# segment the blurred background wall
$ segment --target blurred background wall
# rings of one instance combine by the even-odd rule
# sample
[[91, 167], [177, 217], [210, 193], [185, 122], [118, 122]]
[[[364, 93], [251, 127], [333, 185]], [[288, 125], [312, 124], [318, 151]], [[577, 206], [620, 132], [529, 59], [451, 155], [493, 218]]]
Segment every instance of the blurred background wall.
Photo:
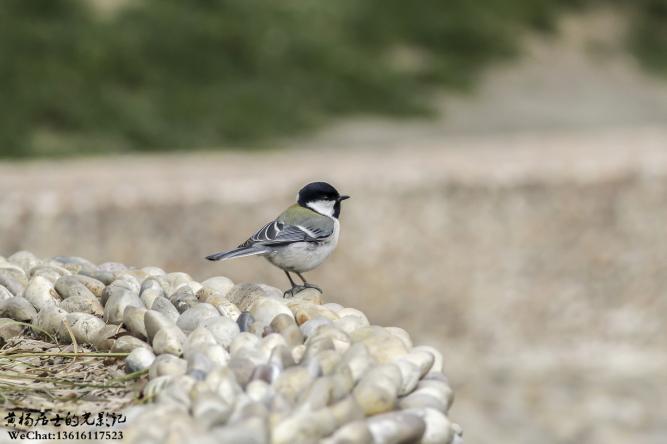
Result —
[[398, 1], [283, 2], [233, 1], [140, 1], [8, 0], [0, 3], [0, 176], [0, 255], [26, 248], [42, 256], [65, 254], [187, 271], [201, 279], [214, 274], [286, 287], [282, 273], [256, 258], [221, 264], [206, 263], [204, 255], [237, 244], [293, 200], [296, 190], [309, 180], [326, 180], [354, 197], [343, 206], [341, 245], [329, 262], [309, 276], [324, 288], [329, 299], [363, 309], [376, 324], [404, 326], [417, 342], [435, 345], [445, 354], [445, 366], [457, 396], [453, 412], [470, 443], [666, 443], [667, 358], [665, 341], [667, 263], [667, 4], [664, 0], [620, 1], [501, 0], [403, 3]]

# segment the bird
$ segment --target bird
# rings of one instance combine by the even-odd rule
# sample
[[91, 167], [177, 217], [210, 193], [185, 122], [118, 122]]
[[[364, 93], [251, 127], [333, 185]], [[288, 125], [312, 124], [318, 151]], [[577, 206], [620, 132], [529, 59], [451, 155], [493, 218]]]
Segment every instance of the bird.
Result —
[[[250, 256], [262, 256], [275, 266], [283, 270], [292, 287], [284, 293], [284, 297], [292, 296], [306, 288], [312, 288], [322, 292], [321, 288], [306, 281], [302, 274], [321, 265], [337, 246], [340, 230], [339, 220], [341, 209], [341, 202], [351, 197], [347, 195], [342, 195], [331, 185], [325, 182], [312, 182], [301, 188], [297, 195], [297, 202], [285, 210], [276, 218], [262, 227], [244, 242], [234, 249], [213, 254], [205, 258], [211, 261], [221, 261]], [[290, 273], [295, 273], [304, 284], [296, 285]]]

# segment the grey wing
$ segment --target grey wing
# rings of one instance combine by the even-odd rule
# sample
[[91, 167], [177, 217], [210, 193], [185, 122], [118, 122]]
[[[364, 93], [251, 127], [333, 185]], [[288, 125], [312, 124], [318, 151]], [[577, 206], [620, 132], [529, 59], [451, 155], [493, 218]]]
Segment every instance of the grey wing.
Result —
[[255, 245], [262, 245], [271, 246], [282, 245], [297, 242], [316, 242], [325, 239], [331, 235], [333, 231], [333, 226], [330, 230], [328, 227], [312, 227], [288, 224], [274, 219], [263, 227], [242, 244], [238, 247], [247, 247]]

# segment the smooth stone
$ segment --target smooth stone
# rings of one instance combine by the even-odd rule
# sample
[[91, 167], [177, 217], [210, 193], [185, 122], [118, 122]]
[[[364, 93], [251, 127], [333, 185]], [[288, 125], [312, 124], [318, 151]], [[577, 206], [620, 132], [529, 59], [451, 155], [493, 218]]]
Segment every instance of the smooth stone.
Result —
[[238, 325], [241, 332], [246, 332], [250, 331], [252, 326], [255, 322], [253, 315], [246, 311], [243, 311], [240, 315], [236, 321]]
[[90, 277], [95, 279], [101, 282], [105, 285], [109, 285], [113, 282], [115, 278], [113, 273], [109, 272], [102, 271], [96, 270], [84, 270], [79, 270], [79, 275]]
[[76, 279], [88, 289], [96, 298], [101, 298], [105, 288], [105, 284], [101, 281], [92, 277], [79, 274], [72, 276]]
[[250, 313], [258, 324], [262, 331], [265, 327], [269, 327], [272, 321], [277, 315], [282, 314], [293, 317], [291, 310], [281, 301], [270, 298], [258, 298], [250, 309]]
[[212, 333], [204, 327], [199, 327], [189, 333], [184, 348], [184, 357], [188, 359], [190, 355], [200, 352], [210, 345], [218, 345]]
[[202, 287], [211, 289], [224, 296], [231, 290], [234, 284], [229, 278], [222, 276], [216, 276], [207, 279], [201, 282]]
[[282, 370], [283, 370], [296, 364], [289, 348], [285, 345], [276, 345], [272, 350], [269, 359], [269, 364], [273, 365]]
[[357, 309], [352, 308], [348, 307], [341, 310], [336, 313], [341, 318], [348, 316], [352, 316], [357, 318], [364, 326], [369, 326], [370, 324], [369, 320], [363, 312]]
[[14, 296], [9, 290], [2, 285], [0, 285], [0, 301], [1, 301], [13, 298]]
[[[166, 386], [172, 382], [174, 375], [169, 374], [169, 375], [158, 376], [152, 377], [150, 379], [142, 389], [141, 391], [144, 398], [151, 399], [155, 398], [159, 392], [163, 390]], [[149, 376], [152, 367], [155, 363], [155, 359], [154, 362], [149, 369]], [[152, 410], [143, 410], [147, 412]], [[142, 441], [136, 441], [139, 442], [144, 442]]]
[[242, 311], [248, 311], [258, 299], [270, 297], [271, 293], [267, 291], [267, 289], [258, 284], [246, 283], [237, 284], [232, 287], [226, 295], [227, 299]]
[[407, 332], [403, 329], [399, 327], [393, 327], [385, 327], [386, 331], [400, 339], [408, 350], [412, 348], [413, 346], [412, 340]]
[[63, 276], [57, 280], [54, 286], [59, 295], [64, 299], [77, 296], [82, 297], [88, 297], [97, 300], [96, 296], [82, 283], [74, 276]]
[[334, 349], [329, 349], [325, 350], [321, 350], [306, 359], [305, 358], [301, 361], [320, 369], [318, 370], [324, 375], [328, 375], [334, 372], [337, 368], [342, 359], [342, 354]]
[[320, 441], [321, 444], [374, 444], [372, 435], [366, 422], [366, 421], [359, 420], [344, 425], [336, 430], [334, 434]]
[[402, 412], [391, 412], [373, 416], [366, 420], [375, 444], [394, 444], [418, 442], [424, 434], [426, 429], [426, 423], [421, 417], [416, 415]]
[[192, 351], [194, 352], [190, 352], [186, 359], [187, 363], [186, 373], [190, 376], [199, 381], [203, 381], [206, 377], [213, 367], [213, 364], [209, 358], [203, 353], [196, 351]]
[[293, 361], [294, 359], [295, 364], [300, 364], [303, 359], [305, 353], [306, 347], [303, 343], [299, 345], [295, 346], [292, 349], [291, 354]]
[[127, 266], [121, 263], [113, 262], [105, 262], [97, 266], [97, 268], [99, 271], [116, 273], [119, 272], [125, 271], [129, 268]]
[[23, 297], [16, 296], [12, 298], [0, 301], [0, 317], [10, 318], [19, 321], [24, 321], [28, 322], [37, 316], [37, 312], [31, 303]]
[[186, 284], [191, 281], [192, 281], [192, 277], [188, 273], [180, 272], [173, 272], [165, 274], [165, 278], [170, 285], [172, 290], [171, 293], [175, 291], [180, 287]]
[[289, 326], [281, 331], [280, 334], [284, 337], [287, 344], [291, 347], [296, 347], [304, 344], [304, 338], [302, 333], [298, 326], [295, 324], [290, 326]]
[[345, 367], [349, 370], [352, 377], [355, 382], [359, 381], [364, 374], [377, 363], [375, 359], [371, 356], [367, 347], [363, 344], [359, 343], [360, 344], [354, 344], [344, 353], [339, 367]]
[[327, 338], [331, 340], [336, 351], [341, 354], [345, 352], [351, 345], [351, 340], [349, 335], [330, 324], [325, 324], [316, 329], [313, 335], [308, 338], [306, 345], [308, 346], [309, 342], [320, 340], [324, 338]]
[[[70, 313], [66, 315], [65, 320], [69, 326], [69, 328], [77, 342], [83, 344], [93, 344], [99, 333], [104, 328], [105, 324], [100, 318], [93, 315], [85, 313]], [[61, 335], [65, 337], [66, 333], [61, 331]]]
[[115, 296], [124, 294], [128, 293], [134, 295], [138, 295], [138, 292], [135, 291], [135, 287], [132, 282], [126, 280], [120, 279], [114, 279], [111, 283], [106, 286], [100, 298], [100, 302], [105, 306], [110, 298]]
[[306, 368], [299, 366], [295, 366], [287, 369], [280, 374], [273, 385], [276, 392], [280, 394], [293, 403], [298, 397], [302, 393], [311, 385], [314, 378]]
[[232, 424], [228, 424], [223, 427], [213, 428], [211, 433], [219, 443], [250, 444], [266, 444], [271, 442], [267, 421], [259, 417], [252, 417]]
[[35, 332], [41, 335], [43, 331], [51, 335], [56, 334], [59, 330], [63, 320], [65, 319], [68, 313], [60, 308], [55, 306], [47, 306], [38, 313], [34, 319], [33, 324], [36, 327]]
[[420, 368], [415, 364], [403, 358], [399, 358], [393, 362], [399, 369], [401, 373], [401, 377], [402, 381], [398, 391], [398, 396], [403, 396], [413, 391], [417, 385], [421, 376]]
[[429, 371], [443, 372], [443, 355], [438, 350], [433, 347], [429, 346], [418, 346], [413, 348], [413, 350], [418, 351], [424, 351], [432, 354], [434, 358], [434, 361]]
[[454, 394], [452, 389], [446, 382], [434, 380], [423, 380], [418, 383], [416, 390], [409, 395], [401, 399], [401, 408], [408, 409], [406, 408], [428, 407], [436, 409], [446, 414], [453, 403], [454, 398]]
[[23, 293], [23, 297], [31, 303], [38, 311], [41, 310], [47, 306], [57, 305], [58, 301], [56, 292], [53, 283], [47, 279], [41, 276], [33, 276], [30, 280], [28, 285]]
[[162, 275], [153, 275], [147, 278], [141, 283], [140, 292], [140, 296], [144, 291], [151, 290], [159, 290], [164, 292], [164, 288], [160, 281], [162, 278], [158, 277]]
[[324, 305], [322, 306], [330, 310], [335, 313], [337, 313], [345, 307], [340, 304], [336, 303], [330, 303], [321, 304]]
[[243, 390], [239, 384], [232, 369], [228, 366], [221, 366], [213, 369], [207, 376], [205, 383], [209, 389], [219, 394], [225, 401], [231, 405], [235, 405], [237, 397], [243, 393]]
[[435, 360], [434, 356], [431, 352], [423, 350], [418, 350], [412, 349], [409, 353], [401, 358], [410, 362], [416, 365], [419, 369], [420, 374], [419, 375], [420, 378], [427, 374], [432, 367]]
[[171, 325], [163, 328], [156, 333], [152, 341], [153, 348], [156, 354], [161, 354], [168, 353], [177, 356], [181, 356], [183, 352], [183, 348], [187, 338], [183, 331], [175, 325]]
[[217, 310], [213, 305], [206, 303], [196, 303], [196, 304], [182, 313], [177, 321], [177, 325], [187, 334], [194, 330], [202, 324], [206, 319], [221, 317]]
[[319, 442], [321, 438], [334, 432], [336, 428], [336, 422], [331, 412], [326, 409], [322, 409], [312, 412], [302, 412], [292, 415], [275, 425], [272, 431], [272, 444], [309, 443]]
[[332, 322], [333, 325], [337, 328], [346, 333], [350, 335], [360, 328], [368, 326], [355, 316], [346, 316]]
[[16, 322], [15, 320], [7, 318], [0, 318], [0, 346], [4, 345], [11, 338], [19, 335], [23, 332], [24, 326]]
[[262, 338], [260, 348], [265, 354], [270, 355], [274, 348], [282, 346], [282, 347], [286, 347], [286, 342], [283, 336], [277, 333], [270, 333]]
[[316, 319], [311, 319], [301, 325], [300, 328], [304, 336], [307, 338], [315, 334], [316, 331], [321, 327], [332, 324], [331, 320], [324, 318], [314, 318]]
[[254, 350], [258, 349], [261, 343], [261, 339], [255, 335], [247, 332], [241, 332], [235, 337], [230, 346], [230, 354], [233, 355], [237, 354], [241, 349], [246, 348]]
[[[360, 342], [364, 343], [368, 348], [370, 354], [381, 364], [388, 363], [395, 359], [406, 355], [408, 350], [400, 339], [388, 333], [381, 334], [375, 329], [373, 333], [363, 338]], [[351, 335], [351, 339], [355, 342], [355, 336], [361, 330], [372, 328], [373, 327], [365, 327], [356, 331]]]
[[126, 372], [131, 373], [144, 370], [149, 368], [152, 364], [156, 358], [155, 354], [149, 349], [143, 347], [139, 347], [132, 350], [125, 360], [126, 366]]
[[256, 364], [250, 358], [242, 357], [232, 356], [229, 361], [228, 366], [233, 372], [236, 380], [241, 386], [245, 386], [250, 380], [254, 371]]
[[215, 366], [224, 366], [228, 365], [230, 358], [229, 354], [225, 348], [217, 344], [213, 345], [201, 346], [197, 348], [197, 351], [205, 355], [211, 362]]
[[162, 268], [155, 266], [146, 266], [141, 268], [141, 270], [149, 276], [162, 276], [166, 274], [166, 273]]
[[129, 353], [138, 348], [145, 348], [151, 350], [153, 350], [149, 344], [142, 340], [130, 335], [125, 335], [120, 337], [115, 340], [111, 349], [112, 352]]
[[440, 411], [430, 408], [420, 408], [416, 409], [403, 410], [404, 412], [414, 414], [420, 417], [424, 422], [426, 426], [426, 429], [420, 442], [423, 444], [448, 444], [453, 441], [455, 433], [452, 424], [446, 416]]
[[395, 365], [385, 364], [371, 369], [365, 373], [353, 391], [354, 397], [367, 415], [373, 415], [386, 412], [392, 410], [396, 406], [398, 394], [398, 389], [401, 383], [401, 375], [399, 370]]
[[138, 337], [143, 340], [147, 339], [148, 335], [146, 331], [145, 322], [145, 316], [147, 309], [143, 307], [127, 306], [124, 311], [123, 316], [123, 324], [127, 329], [129, 331]]
[[288, 306], [293, 313], [296, 321], [299, 326], [311, 319], [318, 318], [325, 318], [331, 320], [339, 319], [339, 316], [335, 313], [324, 307], [311, 302], [291, 299], [287, 300]]
[[140, 298], [146, 307], [152, 307], [156, 299], [161, 297], [166, 300], [173, 306], [166, 298], [164, 292], [161, 288], [157, 289], [153, 288], [149, 288], [145, 290], [142, 290], [140, 294]]
[[121, 272], [115, 273], [116, 280], [123, 283], [124, 286], [137, 295], [140, 293], [141, 287], [141, 282], [144, 278], [137, 273], [137, 270], [129, 270]]
[[110, 324], [106, 324], [99, 333], [95, 339], [93, 344], [97, 350], [104, 351], [108, 351], [112, 349], [115, 344], [118, 335], [126, 332], [120, 325]]
[[265, 380], [260, 378], [251, 380], [246, 387], [246, 393], [253, 401], [261, 403], [268, 406], [273, 398], [273, 389], [271, 385]]
[[183, 284], [168, 298], [170, 301], [178, 311], [179, 313], [183, 313], [190, 308], [199, 303], [194, 293], [190, 287], [184, 284]]
[[154, 300], [150, 308], [164, 315], [168, 319], [176, 323], [181, 315], [174, 305], [166, 298], [162, 296], [157, 296]]
[[221, 397], [217, 393], [211, 392], [206, 392], [194, 399], [192, 405], [192, 416], [207, 429], [217, 426], [222, 426], [229, 418], [233, 410], [233, 406], [229, 404]]
[[31, 269], [40, 264], [40, 260], [32, 253], [28, 251], [18, 251], [7, 258], [7, 261], [13, 264], [19, 266], [23, 270], [26, 275], [28, 275]]
[[27, 284], [27, 280], [23, 274], [22, 278], [16, 273], [12, 273], [12, 271], [8, 269], [0, 269], [0, 285], [2, 285], [6, 288], [15, 296], [21, 296]]
[[231, 319], [221, 316], [218, 317], [206, 319], [202, 322], [202, 326], [210, 331], [213, 335], [217, 343], [226, 348], [229, 348], [235, 337], [239, 335], [240, 329], [237, 323]]
[[104, 308], [99, 301], [94, 295], [91, 294], [86, 296], [82, 295], [71, 296], [64, 300], [58, 305], [65, 311], [72, 313], [80, 312], [100, 316], [102, 316], [104, 312]]
[[161, 313], [154, 310], [148, 310], [144, 316], [144, 320], [145, 326], [149, 341], [152, 342], [157, 332], [165, 328], [172, 326], [176, 326], [175, 322], [172, 321], [166, 317]]
[[322, 305], [322, 294], [319, 290], [311, 288], [303, 288], [303, 289], [293, 296], [294, 297], [288, 298], [294, 301], [304, 301], [312, 303], [319, 305]]
[[104, 318], [105, 322], [113, 324], [118, 324], [122, 323], [125, 310], [128, 306], [141, 307], [145, 308], [142, 302], [136, 293], [128, 291], [124, 291], [120, 292], [115, 292], [109, 296], [104, 307]]
[[153, 379], [164, 376], [177, 376], [186, 374], [187, 366], [187, 361], [170, 354], [160, 354], [153, 361], [149, 368], [149, 378]]

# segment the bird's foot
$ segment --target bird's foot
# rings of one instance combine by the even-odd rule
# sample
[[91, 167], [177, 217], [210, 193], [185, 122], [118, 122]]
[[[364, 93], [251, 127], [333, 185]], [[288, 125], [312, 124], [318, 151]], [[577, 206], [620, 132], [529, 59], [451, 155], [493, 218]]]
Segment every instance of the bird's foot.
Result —
[[283, 295], [284, 298], [292, 298], [298, 293], [308, 287], [301, 285], [296, 285], [291, 288], [285, 291]]
[[323, 294], [323, 290], [318, 286], [313, 284], [308, 283], [304, 283], [303, 288], [309, 288], [314, 289], [318, 291], [322, 294]]

